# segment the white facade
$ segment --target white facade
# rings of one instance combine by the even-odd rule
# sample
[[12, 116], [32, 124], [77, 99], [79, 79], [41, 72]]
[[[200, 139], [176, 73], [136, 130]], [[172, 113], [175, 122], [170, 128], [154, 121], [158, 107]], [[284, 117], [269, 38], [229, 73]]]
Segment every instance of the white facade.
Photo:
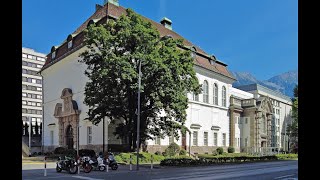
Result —
[[[88, 107], [83, 103], [84, 99], [84, 93], [85, 85], [88, 79], [84, 74], [86, 68], [85, 64], [78, 62], [80, 53], [84, 51], [84, 47], [54, 64], [49, 68], [45, 69], [41, 73], [44, 79], [43, 84], [44, 90], [44, 146], [59, 146], [59, 141], [58, 134], [59, 130], [58, 123], [58, 119], [54, 117], [55, 104], [59, 103], [63, 103], [60, 97], [61, 93], [64, 88], [70, 88], [73, 93], [72, 99], [76, 101], [78, 105], [78, 109], [81, 110], [80, 118], [80, 138], [79, 145], [88, 145], [88, 127], [92, 126], [92, 132], [90, 140], [92, 145], [102, 145], [102, 122], [100, 122], [98, 126], [93, 125], [88, 121], [83, 121], [87, 116]], [[198, 134], [197, 140], [198, 138], [197, 146], [214, 146], [214, 132], [218, 134], [217, 146], [223, 146], [227, 147], [229, 144], [229, 119], [228, 112], [229, 102], [233, 80], [213, 72], [194, 65], [198, 79], [201, 84], [206, 80], [209, 86], [209, 103], [204, 103], [202, 94], [199, 95], [199, 101], [194, 101], [192, 95], [193, 94], [188, 94], [189, 102], [189, 106], [187, 110], [187, 120], [185, 124], [192, 132], [197, 130]], [[113, 138], [112, 132], [113, 128], [109, 127], [108, 131], [109, 139], [108, 144], [120, 144], [122, 140]], [[218, 85], [218, 105], [213, 105], [213, 87], [215, 83]], [[226, 107], [222, 106], [222, 88], [226, 87]], [[160, 145], [169, 145], [169, 137], [165, 137], [164, 139], [161, 139]], [[192, 129], [191, 124], [199, 124], [201, 129]], [[148, 140], [146, 145], [155, 145], [155, 140]], [[207, 145], [204, 144], [204, 133], [207, 132]], [[186, 145], [189, 146], [189, 135], [186, 136]], [[181, 138], [178, 141], [174, 140], [177, 144], [182, 145]], [[212, 130], [213, 126], [219, 129]], [[193, 146], [193, 141], [190, 142]], [[192, 133], [192, 138], [194, 138]]]

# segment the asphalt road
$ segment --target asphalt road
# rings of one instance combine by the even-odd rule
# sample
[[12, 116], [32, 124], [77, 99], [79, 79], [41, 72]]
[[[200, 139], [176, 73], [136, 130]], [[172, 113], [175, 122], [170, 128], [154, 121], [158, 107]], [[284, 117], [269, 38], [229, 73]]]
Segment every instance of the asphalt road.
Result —
[[134, 166], [132, 171], [129, 170], [129, 166], [122, 166], [120, 165], [118, 170], [114, 171], [110, 169], [109, 172], [105, 172], [93, 171], [89, 173], [80, 172], [80, 174], [69, 174], [65, 171], [58, 173], [54, 171], [55, 164], [51, 163], [47, 165], [47, 176], [44, 178], [44, 170], [39, 168], [43, 168], [43, 164], [34, 165], [30, 164], [22, 166], [22, 180], [39, 180], [43, 179], [62, 180], [74, 180], [81, 179], [92, 180], [115, 179], [144, 180], [151, 180], [149, 179], [158, 180], [203, 180], [226, 179], [249, 180], [253, 179], [266, 180], [293, 180], [298, 179], [298, 161], [274, 161], [272, 162], [245, 163], [241, 164], [219, 165], [195, 167], [162, 167], [156, 166], [152, 171], [149, 166], [141, 166], [139, 171], [136, 171]]

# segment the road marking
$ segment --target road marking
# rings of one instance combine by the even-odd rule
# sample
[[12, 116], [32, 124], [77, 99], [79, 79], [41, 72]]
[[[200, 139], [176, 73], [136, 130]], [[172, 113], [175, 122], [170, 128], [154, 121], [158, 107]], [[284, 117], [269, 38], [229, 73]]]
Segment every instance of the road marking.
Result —
[[274, 178], [275, 179], [279, 179], [287, 177], [294, 176], [296, 174], [290, 174], [292, 175], [287, 175]]
[[71, 176], [71, 177], [80, 179], [93, 180], [102, 180], [104, 179], [99, 179], [87, 177], [81, 176]]

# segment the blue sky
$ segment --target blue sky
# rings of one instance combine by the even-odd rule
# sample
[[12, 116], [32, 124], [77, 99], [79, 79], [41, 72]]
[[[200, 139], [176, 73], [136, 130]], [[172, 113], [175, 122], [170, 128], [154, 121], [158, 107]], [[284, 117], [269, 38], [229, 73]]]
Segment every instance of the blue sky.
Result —
[[[129, 7], [138, 13], [151, 19], [158, 22], [165, 16], [172, 20], [173, 30], [201, 48], [209, 54], [213, 54], [220, 60], [228, 64], [229, 70], [241, 72], [249, 72], [261, 80], [265, 80], [275, 75], [292, 70], [297, 70], [298, 66], [298, 4], [297, 0], [183, 0], [119, 0], [120, 5], [127, 8]], [[22, 0], [22, 46], [34, 49], [43, 53], [48, 53], [53, 45], [58, 45], [66, 39], [68, 35], [80, 26], [95, 10], [95, 4], [103, 4], [103, 0]]]

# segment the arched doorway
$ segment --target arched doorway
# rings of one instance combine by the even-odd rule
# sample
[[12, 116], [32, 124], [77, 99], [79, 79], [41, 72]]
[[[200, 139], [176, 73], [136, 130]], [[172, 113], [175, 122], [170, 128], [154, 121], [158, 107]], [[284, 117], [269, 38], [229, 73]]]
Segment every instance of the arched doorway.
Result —
[[73, 149], [73, 129], [71, 125], [68, 125], [67, 129], [66, 130], [66, 144], [68, 149]]

